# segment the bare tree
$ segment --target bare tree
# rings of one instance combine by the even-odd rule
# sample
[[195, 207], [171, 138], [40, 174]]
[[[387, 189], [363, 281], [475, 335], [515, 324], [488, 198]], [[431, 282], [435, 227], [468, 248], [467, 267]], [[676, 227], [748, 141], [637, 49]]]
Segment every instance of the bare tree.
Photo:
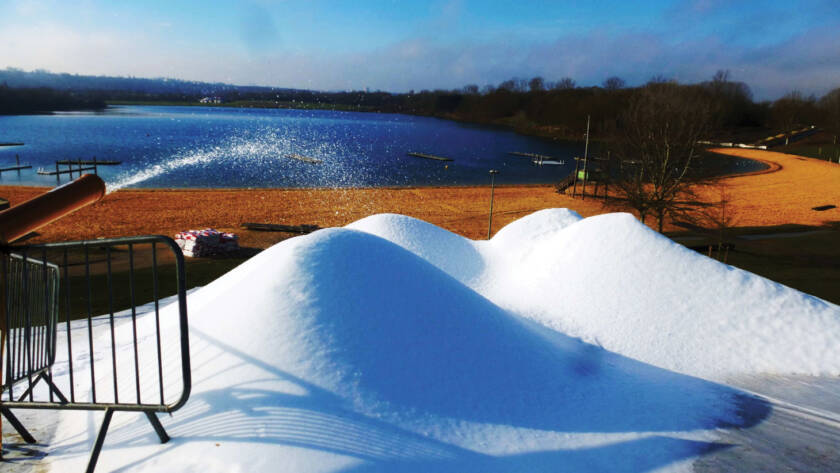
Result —
[[773, 103], [771, 109], [771, 118], [775, 127], [786, 134], [785, 139], [785, 145], [789, 145], [789, 133], [793, 130], [795, 126], [803, 124], [804, 121], [810, 118], [814, 115], [815, 105], [816, 100], [813, 96], [805, 98], [799, 91], [792, 91]]
[[531, 79], [528, 84], [531, 92], [539, 92], [545, 90], [545, 82], [543, 78], [538, 76]]
[[628, 108], [621, 118], [621, 125], [613, 145], [620, 161], [621, 175], [618, 184], [619, 190], [629, 205], [639, 213], [640, 219], [644, 222], [648, 215], [652, 215], [657, 219], [659, 231], [662, 231], [665, 217], [682, 209], [677, 199], [686, 191], [688, 183], [688, 170], [699, 154], [698, 142], [708, 130], [712, 115], [712, 108], [706, 95], [701, 88], [666, 83], [648, 85], [638, 90], [630, 100]]
[[661, 84], [673, 82], [676, 83], [675, 79], [669, 78], [662, 74], [656, 74], [649, 79], [647, 84]]
[[517, 90], [517, 80], [515, 79], [509, 79], [499, 84], [498, 89], [499, 90], [504, 90], [512, 92]]
[[576, 83], [573, 79], [568, 77], [564, 77], [558, 81], [554, 84], [553, 89], [558, 90], [564, 90], [573, 89], [576, 87]]
[[528, 89], [528, 83], [525, 79], [519, 78], [513, 78], [502, 82], [498, 85], [498, 90], [506, 90], [510, 92], [520, 92], [525, 93]]
[[824, 96], [820, 100], [819, 105], [822, 110], [823, 114], [824, 127], [833, 135], [833, 143], [837, 144], [840, 133], [840, 88], [836, 88]]
[[734, 81], [730, 80], [730, 74], [728, 70], [719, 70], [713, 77], [711, 81], [706, 81], [699, 84], [711, 94], [712, 99], [720, 110], [718, 116], [719, 122], [715, 124], [716, 128], [715, 134], [722, 137], [733, 132], [731, 130], [747, 125], [760, 123], [764, 121], [760, 116], [763, 106], [759, 107], [754, 104], [752, 93], [748, 85], [743, 82]]
[[[724, 181], [717, 181], [714, 185], [718, 192], [720, 199], [701, 211], [701, 218], [704, 224], [714, 230], [717, 235], [717, 247], [718, 255], [720, 255], [725, 244], [728, 246], [728, 242], [731, 237], [731, 232], [737, 221], [737, 215], [731, 203], [731, 196], [729, 192], [728, 187]], [[726, 255], [722, 260], [726, 263]]]
[[730, 75], [730, 71], [726, 70], [720, 69], [715, 74], [712, 79], [713, 83], [720, 84], [724, 84], [729, 82]]
[[479, 86], [475, 84], [470, 84], [465, 86], [464, 86], [462, 90], [464, 94], [471, 95], [478, 95], [479, 93]]
[[619, 77], [615, 76], [611, 76], [606, 79], [603, 84], [604, 89], [612, 91], [621, 89], [625, 87], [626, 85], [625, 81]]

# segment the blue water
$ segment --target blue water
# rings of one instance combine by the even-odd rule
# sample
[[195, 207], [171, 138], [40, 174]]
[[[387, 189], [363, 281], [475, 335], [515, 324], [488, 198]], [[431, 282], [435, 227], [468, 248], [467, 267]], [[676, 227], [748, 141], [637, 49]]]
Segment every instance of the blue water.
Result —
[[[35, 169], [55, 170], [55, 160], [79, 159], [122, 160], [123, 165], [98, 168], [111, 190], [123, 187], [332, 187], [488, 184], [490, 169], [498, 169], [497, 183], [553, 183], [568, 174], [575, 164], [571, 157], [583, 154], [583, 145], [562, 143], [519, 135], [512, 132], [431, 118], [391, 114], [319, 111], [198, 107], [118, 106], [101, 113], [57, 113], [52, 115], [0, 116], [0, 142], [24, 142], [24, 146], [0, 147], [0, 168], [14, 163], [16, 153], [23, 163], [34, 165], [32, 170], [2, 173], [0, 184], [56, 185], [56, 176], [37, 176]], [[534, 166], [528, 158], [509, 155], [513, 151], [548, 155], [567, 162], [561, 166]], [[455, 159], [447, 163], [410, 157], [405, 154], [411, 150]], [[291, 153], [322, 160], [322, 164], [311, 164], [285, 157]]]

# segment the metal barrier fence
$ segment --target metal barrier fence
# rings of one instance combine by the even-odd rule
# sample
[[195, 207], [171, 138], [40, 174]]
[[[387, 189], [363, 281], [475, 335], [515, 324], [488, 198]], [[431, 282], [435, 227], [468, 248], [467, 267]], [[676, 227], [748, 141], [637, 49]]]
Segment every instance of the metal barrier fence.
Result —
[[[143, 236], [86, 241], [16, 246], [1, 248], [0, 314], [2, 385], [0, 392], [0, 412], [28, 444], [36, 441], [13, 413], [11, 409], [67, 409], [104, 411], [104, 417], [90, 456], [86, 472], [94, 471], [114, 411], [143, 411], [163, 444], [170, 439], [155, 413], [176, 411], [186, 403], [191, 389], [190, 362], [184, 261], [181, 250], [173, 240], [164, 236]], [[162, 293], [174, 293], [177, 299], [174, 310], [161, 310], [160, 301]], [[139, 304], [149, 300], [144, 310]]]
[[8, 277], [3, 278], [6, 304], [0, 310], [5, 310], [5, 316], [0, 324], [0, 329], [7, 348], [4, 387], [8, 386], [11, 392], [15, 383], [27, 379], [32, 383], [32, 377], [40, 376], [51, 367], [55, 359], [55, 334], [57, 321], [59, 270], [56, 265], [15, 254], [2, 258], [0, 270]]

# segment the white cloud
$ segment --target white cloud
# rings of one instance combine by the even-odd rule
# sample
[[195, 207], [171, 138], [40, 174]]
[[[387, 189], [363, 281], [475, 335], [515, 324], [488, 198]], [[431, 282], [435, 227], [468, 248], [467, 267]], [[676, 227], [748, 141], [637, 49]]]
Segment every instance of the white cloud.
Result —
[[618, 75], [631, 84], [641, 84], [657, 73], [689, 83], [708, 79], [719, 69], [730, 69], [734, 79], [749, 83], [758, 99], [773, 99], [794, 88], [819, 95], [840, 85], [840, 45], [835, 41], [836, 27], [815, 28], [775, 45], [755, 49], [728, 44], [726, 39], [712, 36], [686, 41], [667, 40], [650, 33], [626, 33], [618, 35], [606, 30], [570, 35], [539, 43], [504, 41], [464, 42], [448, 45], [429, 36], [421, 36], [367, 51], [340, 54], [326, 50], [289, 51], [271, 45], [277, 34], [269, 24], [254, 48], [242, 49], [240, 44], [195, 45], [184, 40], [174, 40], [155, 29], [148, 33], [141, 30], [118, 31], [72, 28], [57, 22], [42, 21], [8, 25], [0, 30], [0, 67], [43, 68], [58, 72], [149, 77], [174, 77], [183, 79], [333, 90], [369, 88], [396, 91], [462, 87], [466, 84], [496, 84], [512, 77], [544, 76], [548, 81], [570, 76], [583, 86], [600, 84], [607, 76]]

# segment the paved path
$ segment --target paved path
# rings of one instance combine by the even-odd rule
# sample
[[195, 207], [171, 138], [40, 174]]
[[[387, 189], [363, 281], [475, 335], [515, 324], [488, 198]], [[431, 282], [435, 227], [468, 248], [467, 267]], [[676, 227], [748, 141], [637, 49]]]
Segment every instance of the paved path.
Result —
[[840, 472], [840, 378], [793, 376], [780, 377], [752, 377], [733, 380], [731, 385], [756, 393], [770, 401], [772, 410], [770, 414], [763, 422], [749, 429], [733, 429], [725, 431], [719, 441], [732, 446], [714, 452], [697, 460], [693, 466], [697, 473], [726, 472]]

